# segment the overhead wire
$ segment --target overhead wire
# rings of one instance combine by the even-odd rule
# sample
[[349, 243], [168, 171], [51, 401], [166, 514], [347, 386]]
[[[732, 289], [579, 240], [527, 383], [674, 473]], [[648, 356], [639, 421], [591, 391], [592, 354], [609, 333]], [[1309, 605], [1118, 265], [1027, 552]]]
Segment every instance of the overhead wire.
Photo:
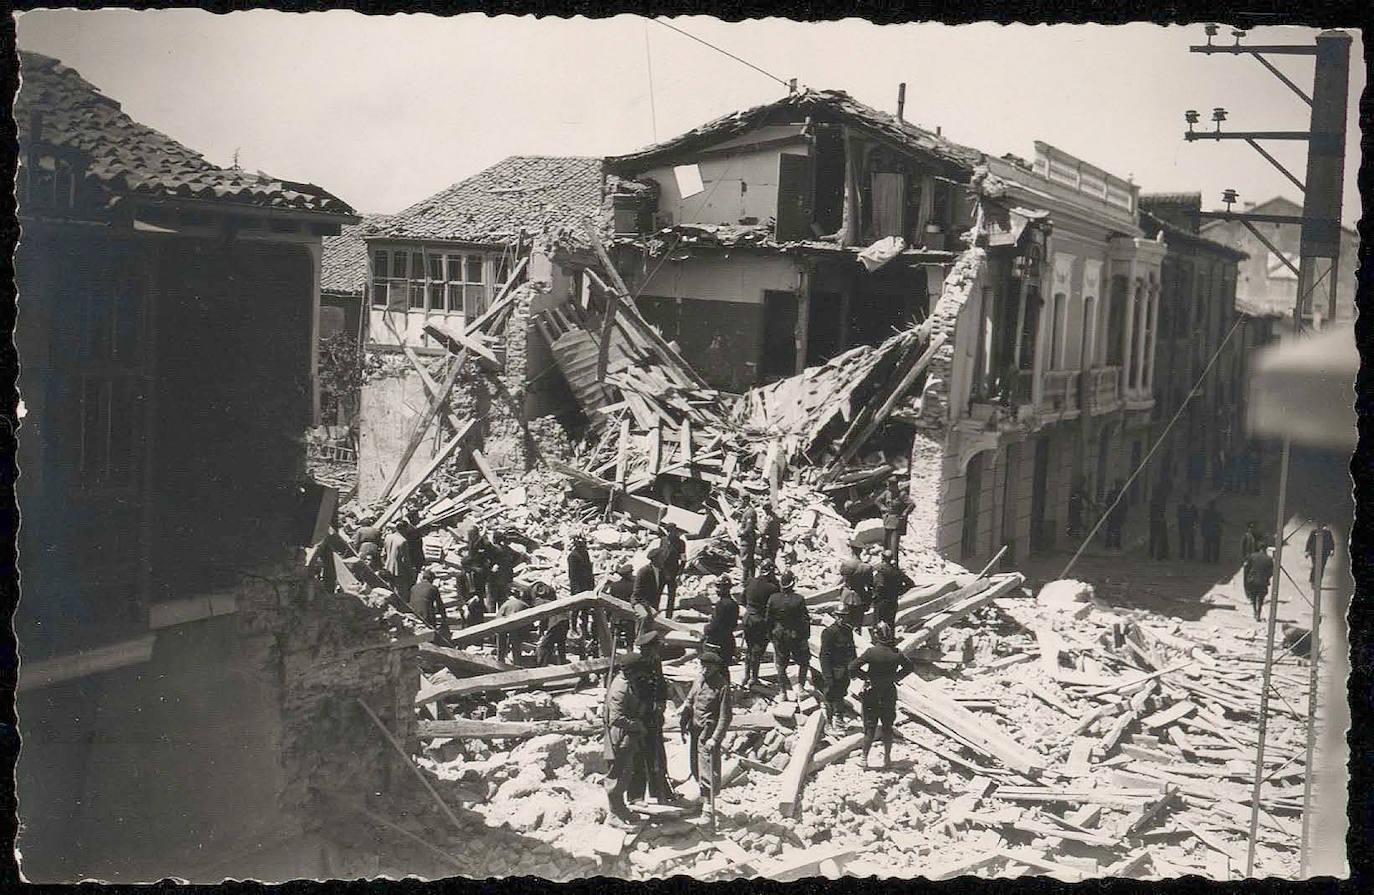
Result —
[[786, 87], [790, 87], [789, 82], [726, 50], [658, 18], [654, 18], [650, 20], [708, 47], [776, 81]]

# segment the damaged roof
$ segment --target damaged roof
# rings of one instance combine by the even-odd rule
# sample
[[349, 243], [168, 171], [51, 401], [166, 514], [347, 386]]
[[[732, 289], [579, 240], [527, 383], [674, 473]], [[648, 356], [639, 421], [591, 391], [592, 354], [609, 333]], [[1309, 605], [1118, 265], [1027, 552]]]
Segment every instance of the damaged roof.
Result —
[[610, 157], [605, 161], [615, 171], [626, 172], [641, 168], [666, 157], [692, 152], [776, 120], [779, 113], [791, 112], [793, 118], [811, 118], [824, 121], [842, 121], [856, 125], [880, 137], [884, 137], [908, 149], [938, 159], [970, 174], [984, 155], [978, 150], [955, 143], [886, 112], [882, 112], [856, 100], [844, 91], [804, 89], [774, 102], [728, 114], [676, 137], [628, 154]]
[[328, 236], [323, 239], [321, 267], [321, 292], [342, 295], [362, 295], [365, 290], [368, 272], [368, 256], [366, 238], [372, 230], [389, 219], [388, 215], [373, 214], [363, 216], [358, 223], [343, 226], [337, 236]]
[[525, 233], [530, 235], [581, 232], [588, 222], [599, 223], [602, 213], [603, 176], [601, 159], [583, 157], [512, 156], [396, 214], [377, 227], [373, 236], [403, 239], [428, 239], [480, 244], [505, 245]]
[[[862, 245], [842, 246], [835, 242], [816, 239], [806, 240], [777, 241], [773, 227], [766, 225], [712, 225], [679, 224], [660, 229], [647, 236], [623, 236], [611, 238], [614, 245], [631, 245], [647, 249], [655, 257], [666, 251], [681, 259], [695, 249], [736, 249], [753, 248], [795, 254], [824, 254], [856, 256], [866, 248]], [[908, 261], [921, 262], [945, 262], [953, 260], [957, 253], [920, 247], [911, 247], [902, 249], [900, 256]]]
[[184, 199], [349, 216], [354, 210], [346, 203], [318, 186], [273, 178], [265, 174], [220, 167], [166, 135], [136, 121], [121, 110], [121, 106], [60, 61], [40, 54], [20, 51], [22, 81], [13, 110], [21, 146], [27, 143], [35, 120], [39, 124], [42, 144], [75, 153], [84, 168], [84, 180], [96, 183], [114, 199], [125, 195], [158, 199]]
[[1247, 253], [1227, 244], [1217, 241], [1182, 228], [1157, 215], [1142, 209], [1139, 214], [1140, 225], [1146, 236], [1150, 237], [1163, 230], [1166, 244], [1181, 243], [1208, 250], [1234, 260], [1239, 261], [1249, 257]]

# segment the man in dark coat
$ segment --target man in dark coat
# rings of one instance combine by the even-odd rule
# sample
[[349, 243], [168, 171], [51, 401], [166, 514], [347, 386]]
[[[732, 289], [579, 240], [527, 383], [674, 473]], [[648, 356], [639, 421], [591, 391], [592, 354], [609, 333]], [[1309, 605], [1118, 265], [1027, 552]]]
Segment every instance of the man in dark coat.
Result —
[[1274, 572], [1274, 562], [1267, 549], [1266, 540], [1261, 536], [1258, 541], [1256, 549], [1245, 560], [1243, 566], [1244, 589], [1251, 603], [1256, 621], [1260, 620]]
[[1200, 531], [1202, 542], [1203, 562], [1214, 563], [1219, 561], [1220, 546], [1222, 530], [1224, 520], [1216, 504], [1215, 499], [1209, 499], [1200, 517]]
[[856, 559], [847, 559], [842, 562], [840, 569], [841, 583], [840, 602], [840, 614], [847, 619], [852, 629], [862, 626], [864, 616], [869, 606], [868, 596], [865, 590], [861, 590], [859, 578], [859, 567], [861, 563]]
[[672, 790], [668, 780], [664, 733], [664, 717], [668, 695], [667, 682], [662, 670], [662, 661], [659, 651], [663, 636], [658, 630], [647, 630], [636, 639], [636, 648], [643, 660], [649, 695], [645, 748], [642, 756], [644, 771], [644, 783], [642, 788], [638, 786], [638, 774], [627, 791], [628, 798], [641, 801], [646, 793], [662, 804], [680, 804], [683, 800]]
[[685, 543], [677, 526], [670, 522], [664, 522], [660, 530], [660, 549], [662, 553], [662, 563], [663, 587], [666, 592], [667, 600], [664, 609], [665, 615], [671, 619], [674, 612], [677, 595], [678, 582], [685, 556]]
[[608, 725], [605, 747], [605, 757], [610, 765], [605, 780], [611, 815], [623, 825], [635, 824], [639, 820], [626, 806], [625, 797], [632, 784], [643, 785], [637, 778], [642, 770], [642, 759], [648, 730], [647, 707], [651, 697], [642, 657], [632, 652], [621, 657], [617, 665], [619, 672], [612, 681], [606, 692]]
[[450, 638], [450, 630], [447, 615], [438, 589], [434, 582], [434, 573], [428, 567], [421, 571], [418, 582], [412, 586], [409, 595], [409, 604], [412, 611], [434, 629], [442, 642], [448, 642]]
[[1311, 563], [1311, 572], [1309, 578], [1315, 592], [1319, 591], [1326, 566], [1335, 549], [1335, 541], [1333, 533], [1324, 521], [1318, 519], [1315, 524], [1306, 541], [1305, 553]]
[[1257, 525], [1254, 521], [1247, 522], [1245, 531], [1242, 538], [1241, 553], [1242, 558], [1247, 558], [1257, 549], [1260, 541], [1260, 534]]
[[745, 589], [745, 611], [743, 629], [747, 656], [745, 686], [759, 682], [758, 674], [767, 646], [770, 632], [766, 616], [768, 600], [779, 589], [777, 580], [773, 576], [773, 565], [766, 561], [761, 567], [759, 575], [749, 582]]
[[[579, 533], [571, 536], [566, 560], [570, 594], [574, 595], [595, 590], [595, 576], [585, 537]], [[580, 609], [573, 613], [572, 629], [581, 635], [591, 634], [591, 609]]]
[[893, 732], [897, 703], [897, 682], [915, 670], [909, 659], [896, 649], [894, 636], [891, 628], [884, 624], [875, 625], [873, 633], [873, 644], [850, 664], [850, 676], [866, 679], [867, 683], [861, 699], [863, 714], [863, 762], [867, 767], [870, 750], [880, 727], [884, 758], [883, 767], [890, 765]]
[[706, 624], [703, 633], [703, 642], [706, 648], [714, 651], [724, 659], [727, 664], [733, 662], [736, 652], [735, 632], [740, 614], [740, 605], [735, 601], [732, 591], [732, 583], [728, 575], [721, 575], [716, 582], [716, 600], [713, 606], [710, 618]]
[[1162, 494], [1156, 493], [1150, 502], [1148, 509], [1149, 535], [1149, 556], [1153, 559], [1169, 559], [1167, 524], [1166, 519], [1166, 505]]
[[837, 613], [831, 624], [824, 628], [820, 637], [819, 667], [828, 723], [838, 723], [846, 709], [845, 701], [851, 681], [849, 667], [857, 656], [854, 638], [854, 630], [847, 615], [843, 612]]
[[708, 648], [700, 657], [701, 673], [684, 702], [682, 724], [689, 734], [689, 767], [691, 776], [699, 781], [706, 804], [703, 819], [714, 825], [714, 805], [721, 778], [721, 748], [732, 719], [728, 660]]
[[[524, 642], [524, 631], [516, 630], [509, 633], [497, 633], [497, 657], [499, 661], [505, 661], [508, 653], [512, 664], [520, 665]], [[521, 598], [519, 593], [511, 593], [509, 597], [501, 604], [496, 613], [497, 618], [505, 618], [526, 610], [531, 606]]]
[[900, 597], [912, 586], [912, 580], [896, 567], [894, 553], [884, 548], [882, 560], [874, 571], [874, 581], [872, 603], [875, 624], [885, 623], [891, 628], [895, 628]]
[[740, 534], [740, 549], [742, 568], [742, 582], [745, 586], [754, 578], [757, 547], [757, 531], [758, 523], [757, 512], [750, 498], [746, 495], [741, 509], [739, 526]]
[[765, 516], [762, 534], [762, 562], [776, 565], [776, 557], [781, 545], [781, 523], [776, 510], [771, 503], [764, 503]]
[[1196, 558], [1195, 549], [1194, 530], [1197, 517], [1197, 510], [1191, 499], [1191, 495], [1186, 494], [1176, 509], [1176, 519], [1178, 527], [1179, 551], [1180, 559], [1192, 560]]
[[648, 563], [634, 573], [633, 601], [640, 614], [638, 621], [638, 631], [643, 629], [644, 619], [658, 614], [664, 582], [664, 577], [662, 569], [663, 555], [661, 548], [656, 547], [647, 552]]
[[907, 494], [901, 491], [897, 478], [889, 478], [885, 492], [877, 498], [877, 507], [882, 515], [884, 531], [884, 547], [892, 552], [895, 563], [900, 551], [900, 541], [907, 528], [907, 517], [914, 507], [914, 503]]
[[376, 526], [374, 517], [364, 517], [361, 521], [353, 536], [352, 545], [356, 551], [361, 551], [362, 545], [368, 543], [376, 544], [380, 548], [382, 537], [380, 528]]
[[[602, 585], [601, 590], [609, 596], [633, 605], [635, 584], [633, 566], [629, 563], [622, 563]], [[624, 647], [630, 650], [633, 646], [634, 623], [621, 614], [614, 624], [617, 638]]]
[[490, 543], [477, 526], [473, 525], [466, 530], [464, 551], [461, 564], [471, 590], [485, 602], [487, 612], [494, 612], [500, 605], [493, 602], [488, 586], [488, 577], [491, 570], [492, 560]]
[[1126, 519], [1126, 502], [1123, 495], [1123, 481], [1118, 478], [1104, 500], [1107, 516], [1105, 527], [1105, 548], [1110, 549], [1122, 549], [1122, 533]]
[[783, 572], [779, 579], [779, 590], [771, 595], [766, 605], [766, 617], [773, 649], [781, 696], [784, 701], [791, 701], [791, 689], [787, 669], [793, 661], [798, 664], [798, 691], [805, 689], [811, 655], [809, 643], [810, 627], [809, 612], [804, 599], [794, 591], [795, 577], [791, 572]]

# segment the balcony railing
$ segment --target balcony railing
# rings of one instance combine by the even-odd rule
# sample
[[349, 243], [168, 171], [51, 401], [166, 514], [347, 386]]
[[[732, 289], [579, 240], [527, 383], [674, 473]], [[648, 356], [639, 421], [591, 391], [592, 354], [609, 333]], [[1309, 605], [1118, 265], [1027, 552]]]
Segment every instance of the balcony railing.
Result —
[[1080, 372], [1072, 370], [1056, 370], [1044, 372], [1039, 407], [1054, 412], [1060, 412], [1077, 410], [1079, 405], [1078, 382]]
[[1089, 410], [1094, 412], [1114, 407], [1120, 395], [1120, 375], [1121, 371], [1119, 367], [1103, 367], [1084, 372], [1083, 391]]

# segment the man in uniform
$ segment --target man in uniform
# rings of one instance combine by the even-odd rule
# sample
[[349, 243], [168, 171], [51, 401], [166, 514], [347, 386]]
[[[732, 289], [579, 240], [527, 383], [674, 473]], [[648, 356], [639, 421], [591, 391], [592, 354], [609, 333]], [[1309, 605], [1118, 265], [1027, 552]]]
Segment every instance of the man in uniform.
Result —
[[810, 620], [805, 600], [794, 591], [795, 577], [790, 571], [782, 573], [779, 579], [780, 589], [769, 597], [766, 607], [766, 617], [772, 644], [782, 701], [791, 701], [791, 689], [787, 669], [789, 664], [795, 661], [798, 665], [798, 693], [805, 689], [811, 655], [809, 646]]
[[781, 524], [776, 509], [771, 502], [764, 503], [765, 517], [762, 535], [762, 561], [769, 564], [776, 565], [776, 557], [781, 544]]
[[485, 603], [487, 612], [493, 612], [500, 606], [492, 601], [487, 584], [491, 568], [490, 543], [475, 524], [466, 529], [465, 546], [461, 566], [467, 578], [470, 589]]
[[660, 529], [660, 548], [662, 552], [662, 566], [663, 584], [667, 597], [664, 613], [668, 618], [672, 617], [675, 607], [679, 578], [685, 558], [686, 546], [679, 529], [674, 523], [664, 522]]
[[[566, 559], [570, 596], [595, 590], [595, 580], [592, 562], [590, 557], [585, 538], [581, 533], [576, 533], [571, 536]], [[572, 618], [572, 629], [580, 635], [590, 635], [591, 609], [579, 609], [574, 612]]]
[[851, 629], [861, 627], [868, 603], [867, 594], [860, 588], [859, 575], [860, 559], [845, 559], [840, 566], [841, 590], [839, 599], [840, 607], [839, 614], [848, 620]]
[[515, 576], [515, 569], [525, 558], [509, 544], [509, 533], [499, 530], [493, 534], [488, 546], [489, 561], [487, 582], [491, 597], [491, 602], [502, 606], [510, 594], [510, 589]]
[[867, 683], [861, 698], [863, 713], [863, 763], [868, 766], [869, 752], [881, 726], [884, 759], [883, 768], [888, 767], [890, 760], [897, 701], [897, 682], [916, 669], [908, 659], [896, 649], [893, 631], [888, 625], [880, 623], [873, 629], [873, 644], [850, 664], [850, 676], [866, 679]]
[[619, 672], [612, 681], [606, 692], [608, 724], [605, 746], [605, 754], [609, 767], [605, 780], [611, 816], [622, 825], [635, 825], [639, 819], [626, 807], [625, 796], [632, 783], [642, 783], [635, 779], [640, 769], [647, 731], [646, 717], [649, 695], [643, 660], [638, 654], [632, 652], [621, 657], [618, 663]]
[[721, 748], [732, 719], [728, 659], [708, 648], [700, 657], [701, 673], [685, 700], [682, 721], [689, 734], [689, 762], [692, 777], [698, 780], [706, 802], [703, 819], [714, 827], [715, 797], [719, 789], [721, 773]]
[[757, 512], [754, 507], [751, 499], [746, 493], [740, 516], [740, 547], [742, 567], [742, 583], [747, 586], [754, 577], [757, 543], [757, 527], [758, 523]]
[[1195, 548], [1194, 531], [1197, 518], [1197, 508], [1192, 502], [1190, 494], [1185, 494], [1176, 511], [1176, 519], [1178, 527], [1179, 559], [1191, 560], [1196, 558]]
[[667, 683], [662, 671], [662, 661], [659, 651], [663, 635], [657, 630], [644, 631], [636, 640], [636, 648], [643, 662], [648, 694], [645, 748], [642, 755], [644, 773], [642, 786], [637, 775], [627, 793], [632, 800], [641, 800], [645, 792], [662, 804], [679, 805], [682, 800], [672, 790], [667, 777], [667, 764], [664, 739], [664, 718], [668, 693]]
[[409, 604], [412, 611], [434, 629], [442, 642], [448, 642], [450, 638], [450, 630], [446, 612], [438, 589], [434, 582], [434, 574], [431, 569], [425, 568], [420, 572], [419, 579], [409, 592]]
[[1257, 539], [1256, 549], [1243, 562], [1243, 578], [1245, 591], [1252, 604], [1255, 619], [1259, 622], [1268, 595], [1274, 569], [1273, 559], [1269, 554], [1265, 537], [1261, 534]]
[[[541, 666], [553, 664], [555, 660], [561, 663], [567, 663], [566, 642], [571, 623], [571, 611], [564, 611], [545, 618], [541, 635], [536, 648], [536, 663]], [[557, 598], [554, 588], [546, 582], [536, 582], [531, 590], [535, 605], [553, 601]]]
[[727, 665], [733, 661], [736, 653], [735, 632], [740, 613], [740, 607], [733, 597], [731, 580], [728, 575], [723, 574], [715, 581], [716, 600], [712, 608], [711, 615], [704, 628], [703, 635], [703, 642], [707, 649], [711, 650], [723, 658]]
[[905, 533], [907, 526], [907, 517], [915, 505], [909, 496], [901, 491], [899, 481], [895, 478], [888, 478], [886, 491], [878, 497], [877, 506], [882, 515], [884, 531], [884, 547], [892, 552], [895, 562], [899, 552], [901, 538]]
[[647, 552], [648, 563], [634, 573], [633, 602], [655, 613], [658, 611], [664, 583], [663, 565], [664, 561], [664, 550], [660, 547], [654, 547]]
[[743, 628], [746, 650], [746, 686], [759, 683], [759, 670], [768, 644], [769, 628], [766, 616], [768, 601], [778, 589], [778, 581], [773, 577], [774, 571], [771, 562], [765, 561], [761, 566], [759, 575], [751, 580], [745, 588], [745, 611]]
[[[508, 653], [512, 664], [520, 664], [523, 647], [523, 631], [518, 630], [507, 633], [497, 633], [497, 659], [504, 662]], [[514, 592], [501, 604], [496, 613], [497, 618], [503, 618], [511, 616], [530, 608], [529, 604], [522, 600], [518, 592]]]
[[850, 681], [849, 665], [857, 658], [853, 627], [848, 613], [842, 611], [835, 614], [832, 622], [824, 628], [820, 637], [819, 667], [828, 723], [837, 723], [845, 712], [845, 699], [848, 693]]
[[881, 561], [874, 570], [872, 605], [874, 613], [874, 623], [886, 623], [889, 628], [895, 628], [899, 601], [902, 594], [912, 586], [912, 580], [897, 568], [895, 561], [895, 555], [891, 550], [884, 548]]
[[[622, 563], [602, 585], [600, 590], [609, 596], [633, 605], [634, 583], [634, 569], [630, 563]], [[617, 614], [617, 620], [613, 623], [620, 642], [627, 649], [631, 649], [634, 633], [634, 623], [622, 615]]]

